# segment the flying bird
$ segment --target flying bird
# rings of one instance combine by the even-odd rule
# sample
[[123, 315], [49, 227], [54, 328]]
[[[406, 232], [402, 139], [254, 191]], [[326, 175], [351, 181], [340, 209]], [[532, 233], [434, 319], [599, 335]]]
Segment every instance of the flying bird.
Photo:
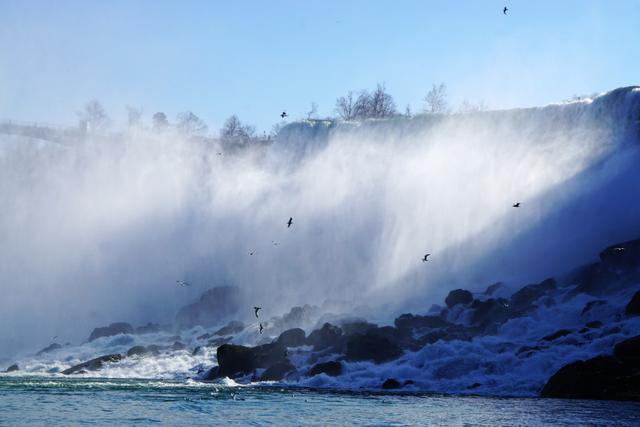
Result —
[[259, 325], [259, 333], [262, 334], [263, 332], [264, 327], [263, 326], [260, 322]]
[[427, 259], [428, 257], [429, 256], [432, 254], [425, 254], [422, 260], [423, 262], [427, 262], [429, 260]]
[[618, 247], [614, 248], [614, 251], [623, 251], [626, 249], [623, 247]]
[[254, 251], [252, 251], [248, 254], [251, 255], [255, 254], [254, 253]]
[[520, 202], [516, 202], [518, 203], [513, 204], [514, 209], [515, 208], [519, 208], [520, 206]]
[[284, 110], [280, 115], [281, 118], [283, 119], [287, 117], [288, 115]]
[[292, 223], [293, 223], [292, 218], [291, 216], [289, 220], [287, 223], [287, 228], [291, 227]]
[[176, 284], [177, 282], [178, 286], [183, 287], [190, 286], [190, 284], [182, 280], [176, 280]]
[[259, 316], [259, 310], [261, 310], [261, 307], [254, 307], [254, 313], [256, 318], [260, 317]]
[[509, 9], [505, 6], [503, 10], [503, 14], [506, 15], [508, 10]]
[[272, 241], [272, 244], [275, 246], [279, 245], [278, 244], [278, 242], [274, 241]]
[[218, 152], [217, 155], [222, 155], [223, 153], [222, 152]]
[[53, 341], [57, 338], [58, 338], [58, 335], [55, 336], [50, 340]]

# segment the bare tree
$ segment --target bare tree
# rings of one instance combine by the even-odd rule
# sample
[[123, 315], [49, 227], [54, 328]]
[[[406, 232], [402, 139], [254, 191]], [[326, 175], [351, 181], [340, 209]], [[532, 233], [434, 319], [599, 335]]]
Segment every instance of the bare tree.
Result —
[[335, 111], [341, 119], [346, 120], [353, 120], [356, 118], [355, 113], [355, 106], [354, 95], [352, 91], [349, 91], [346, 96], [341, 97], [337, 99], [336, 104]]
[[135, 107], [127, 105], [126, 107], [127, 113], [127, 123], [129, 127], [135, 127], [140, 125], [143, 113], [143, 107]]
[[378, 118], [384, 118], [391, 117], [396, 114], [396, 107], [392, 96], [386, 92], [386, 88], [384, 83], [378, 83], [376, 89], [370, 97], [370, 113], [369, 117]]
[[313, 102], [312, 101], [310, 108], [310, 109], [307, 113], [307, 120], [310, 120], [316, 118], [317, 114], [318, 107], [317, 103]]
[[255, 127], [247, 124], [243, 124], [235, 114], [226, 120], [220, 132], [222, 140], [226, 142], [245, 143], [249, 141], [250, 139], [255, 137]]
[[354, 118], [362, 120], [372, 117], [372, 99], [370, 94], [365, 90], [360, 93], [360, 94], [355, 102], [354, 107]]
[[178, 130], [187, 135], [199, 135], [203, 134], [207, 131], [208, 127], [205, 122], [192, 112], [190, 111], [186, 111], [178, 114], [177, 117], [177, 122], [176, 126]]
[[157, 112], [153, 115], [152, 120], [153, 125], [153, 130], [157, 131], [161, 131], [166, 129], [169, 125], [166, 114], [162, 112]]
[[87, 128], [90, 132], [104, 129], [108, 122], [108, 117], [105, 110], [99, 101], [94, 98], [85, 104], [85, 105], [82, 111], [78, 113], [80, 120], [86, 123]]
[[427, 94], [424, 100], [426, 104], [425, 112], [430, 113], [444, 113], [448, 112], [448, 108], [446, 90], [446, 86], [443, 82], [439, 85], [433, 84], [431, 90]]

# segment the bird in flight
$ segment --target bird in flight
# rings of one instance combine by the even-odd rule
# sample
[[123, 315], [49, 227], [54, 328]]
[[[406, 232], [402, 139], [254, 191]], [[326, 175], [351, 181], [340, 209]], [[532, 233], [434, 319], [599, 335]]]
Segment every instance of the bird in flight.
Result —
[[506, 15], [508, 11], [508, 8], [505, 6], [503, 10], [503, 14]]
[[50, 340], [55, 341], [56, 338], [58, 338], [58, 335], [55, 336]]
[[259, 323], [259, 333], [262, 334], [263, 332], [264, 327], [263, 327], [262, 323]]
[[428, 260], [428, 256], [432, 255], [430, 254], [425, 254], [422, 260], [423, 262], [427, 262]]
[[190, 286], [190, 284], [182, 280], [176, 280], [176, 284], [177, 282], [178, 286], [183, 287]]
[[514, 209], [515, 208], [519, 208], [520, 206], [520, 202], [516, 202], [518, 203], [513, 204]]
[[261, 310], [261, 307], [256, 307], [258, 306], [254, 307], [254, 313], [256, 318], [260, 317], [259, 316], [259, 310]]
[[613, 251], [619, 251], [617, 252], [623, 251], [626, 249], [622, 247], [617, 247], [613, 249], [615, 250]]
[[288, 115], [284, 110], [280, 115], [281, 118], [283, 119], [287, 117]]
[[287, 226], [288, 228], [291, 227], [291, 226], [293, 222], [292, 218], [291, 216], [288, 222], [287, 221]]
[[278, 242], [274, 241], [272, 241], [272, 244], [275, 246], [279, 245], [278, 244]]
[[254, 251], [252, 251], [248, 254], [251, 255], [255, 254], [254, 253]]
[[217, 155], [222, 155], [223, 153], [222, 152], [218, 152]]

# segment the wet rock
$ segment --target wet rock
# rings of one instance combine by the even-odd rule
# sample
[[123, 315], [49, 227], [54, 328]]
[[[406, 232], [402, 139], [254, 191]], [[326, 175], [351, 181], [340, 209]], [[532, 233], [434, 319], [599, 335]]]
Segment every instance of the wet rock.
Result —
[[329, 376], [338, 376], [342, 374], [342, 364], [337, 361], [329, 361], [331, 362], [321, 363], [314, 365], [308, 373], [307, 376], [311, 377], [323, 373]]
[[209, 327], [218, 324], [238, 312], [241, 308], [241, 294], [239, 288], [232, 286], [222, 286], [209, 289], [200, 296], [199, 300], [194, 303], [185, 306], [180, 309], [176, 316], [176, 324], [182, 328], [192, 327], [198, 325]]
[[394, 320], [394, 324], [398, 330], [405, 331], [409, 331], [418, 330], [426, 328], [444, 328], [453, 324], [437, 316], [423, 316], [407, 313], [400, 316]]
[[36, 353], [36, 356], [40, 356], [40, 355], [54, 351], [63, 347], [59, 344], [57, 343], [53, 343], [48, 346], [44, 348]]
[[614, 346], [614, 356], [619, 360], [625, 364], [635, 369], [640, 368], [640, 335], [623, 341]]
[[294, 328], [285, 331], [281, 333], [277, 340], [277, 342], [286, 347], [296, 347], [301, 346], [305, 344], [306, 336], [305, 331], [300, 328]]
[[553, 333], [542, 338], [542, 340], [547, 341], [553, 341], [561, 337], [571, 334], [573, 332], [570, 330], [565, 329], [561, 329]]
[[76, 374], [88, 371], [93, 371], [101, 369], [104, 365], [104, 363], [115, 363], [121, 361], [123, 357], [119, 354], [111, 354], [109, 355], [105, 355], [74, 366], [63, 371], [62, 370], [62, 374], [67, 375]]
[[8, 373], [19, 371], [19, 368], [18, 364], [14, 364], [10, 366], [3, 372]]
[[192, 356], [200, 355], [204, 354], [204, 347], [200, 346], [197, 346], [192, 352]]
[[621, 270], [627, 272], [637, 271], [640, 267], [640, 239], [638, 239], [612, 245], [600, 253], [600, 260], [605, 267], [614, 270]]
[[481, 386], [481, 384], [477, 382], [476, 382], [472, 384], [467, 387], [467, 389], [475, 389]]
[[128, 323], [124, 322], [115, 322], [117, 323], [112, 323], [108, 326], [95, 328], [90, 335], [89, 342], [102, 337], [106, 337], [115, 335], [120, 334], [133, 334], [134, 330], [132, 326]]
[[511, 309], [507, 300], [503, 298], [493, 298], [483, 301], [475, 300], [473, 306], [473, 311], [471, 315], [471, 324], [483, 328], [492, 328], [505, 322], [509, 319], [515, 316]]
[[217, 348], [217, 358], [219, 368], [217, 374], [222, 377], [226, 376], [227, 377], [233, 378], [237, 375], [243, 375], [253, 372], [256, 367], [256, 363], [250, 347], [240, 346], [242, 345], [224, 344]]
[[517, 350], [516, 355], [524, 355], [524, 357], [528, 357], [532, 355], [533, 353], [542, 349], [542, 347], [538, 346], [522, 346]]
[[409, 385], [413, 385], [416, 383], [412, 380], [405, 380], [403, 384], [405, 386]]
[[378, 325], [362, 320], [363, 321], [352, 321], [343, 323], [340, 327], [345, 335], [360, 334], [365, 333], [373, 329], [378, 328]]
[[180, 341], [175, 341], [172, 346], [172, 350], [177, 351], [186, 349], [186, 345]]
[[349, 337], [347, 341], [347, 345], [346, 356], [348, 360], [355, 361], [369, 360], [378, 363], [386, 362], [398, 358], [404, 353], [398, 346], [386, 338], [375, 334], [366, 333], [368, 334], [356, 334]]
[[146, 347], [149, 353], [156, 355], [160, 353], [160, 347], [157, 345], [153, 344]]
[[625, 314], [629, 316], [636, 316], [640, 315], [640, 290], [633, 295], [633, 296], [630, 301], [625, 308]]
[[421, 348], [426, 344], [431, 344], [440, 341], [451, 341], [456, 340], [465, 341], [469, 341], [475, 337], [482, 334], [483, 330], [476, 327], [467, 327], [463, 325], [453, 324], [452, 325], [425, 333], [414, 341], [412, 348], [414, 350]]
[[195, 338], [198, 340], [204, 340], [210, 338], [212, 335], [209, 333], [205, 333]]
[[130, 348], [127, 352], [127, 357], [136, 356], [144, 356], [150, 353], [148, 349], [144, 346], [137, 345], [139, 346], [134, 346]]
[[596, 296], [606, 294], [609, 289], [617, 287], [623, 277], [617, 272], [606, 267], [601, 263], [594, 263], [581, 269], [576, 275], [575, 279], [578, 284], [572, 293], [574, 295], [580, 293], [584, 293]]
[[461, 289], [457, 289], [449, 292], [448, 296], [445, 298], [445, 303], [449, 309], [459, 304], [468, 304], [473, 301], [473, 297], [472, 293], [466, 290]]
[[275, 343], [270, 343], [254, 347], [251, 349], [255, 362], [257, 368], [266, 368], [286, 359], [285, 352], [286, 354], [286, 347], [276, 341]]
[[582, 316], [586, 315], [595, 307], [603, 305], [607, 303], [607, 301], [605, 300], [597, 299], [599, 300], [594, 300], [589, 302], [586, 304], [581, 312]]
[[389, 378], [385, 380], [381, 386], [382, 389], [397, 389], [401, 387], [401, 384], [396, 380], [392, 378]]
[[590, 329], [597, 329], [602, 327], [603, 325], [604, 324], [600, 321], [593, 321], [585, 323], [585, 326]]
[[315, 352], [329, 348], [339, 351], [344, 347], [344, 338], [342, 329], [329, 323], [325, 323], [321, 329], [315, 330], [307, 337], [306, 344], [313, 346]]
[[640, 401], [640, 379], [637, 375], [633, 376], [632, 371], [617, 359], [611, 356], [599, 356], [588, 360], [573, 362], [563, 367], [548, 380], [541, 393], [542, 397], [577, 399], [633, 400]]
[[557, 285], [555, 279], [549, 278], [537, 284], [528, 285], [522, 288], [511, 296], [509, 306], [514, 310], [527, 311], [534, 307], [533, 303], [540, 298], [546, 295], [557, 288]]
[[295, 368], [290, 361], [286, 360], [285, 361], [279, 362], [271, 366], [266, 370], [264, 372], [260, 378], [261, 381], [279, 381], [283, 379], [287, 373], [288, 373], [296, 369]]
[[211, 368], [210, 368], [203, 377], [204, 380], [214, 380], [219, 378], [223, 376], [219, 374], [219, 366], [215, 366]]
[[237, 321], [231, 321], [225, 326], [221, 328], [214, 332], [214, 335], [223, 336], [229, 335], [233, 335], [243, 331], [245, 329], [245, 325], [241, 322]]

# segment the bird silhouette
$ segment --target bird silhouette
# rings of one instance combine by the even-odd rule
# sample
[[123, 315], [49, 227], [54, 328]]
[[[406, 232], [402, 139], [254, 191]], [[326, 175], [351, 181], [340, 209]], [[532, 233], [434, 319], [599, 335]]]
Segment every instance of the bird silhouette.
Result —
[[513, 204], [514, 209], [515, 208], [519, 208], [520, 206], [520, 202], [516, 202], [518, 203]]
[[261, 310], [261, 307], [256, 307], [258, 306], [254, 307], [254, 313], [256, 318], [260, 317], [259, 316], [259, 310]]
[[259, 323], [259, 333], [262, 334], [263, 332], [264, 327], [263, 327], [262, 323]]
[[287, 117], [288, 115], [284, 110], [280, 115], [281, 118], [283, 119]]
[[291, 227], [292, 223], [293, 223], [292, 218], [291, 216], [289, 220], [287, 223], [287, 228]]
[[509, 9], [505, 6], [503, 10], [503, 14], [506, 15], [508, 10]]
[[254, 251], [252, 251], [248, 254], [251, 255], [255, 254], [254, 253]]
[[432, 255], [430, 254], [425, 254], [422, 260], [424, 262], [428, 261], [428, 256]]
[[613, 249], [615, 250], [613, 251], [619, 251], [617, 252], [623, 251], [626, 249], [623, 247], [617, 247]]
[[190, 284], [182, 280], [176, 280], [176, 284], [177, 282], [178, 286], [183, 287], [190, 286]]
[[218, 152], [217, 155], [222, 155], [223, 153], [222, 152]]

